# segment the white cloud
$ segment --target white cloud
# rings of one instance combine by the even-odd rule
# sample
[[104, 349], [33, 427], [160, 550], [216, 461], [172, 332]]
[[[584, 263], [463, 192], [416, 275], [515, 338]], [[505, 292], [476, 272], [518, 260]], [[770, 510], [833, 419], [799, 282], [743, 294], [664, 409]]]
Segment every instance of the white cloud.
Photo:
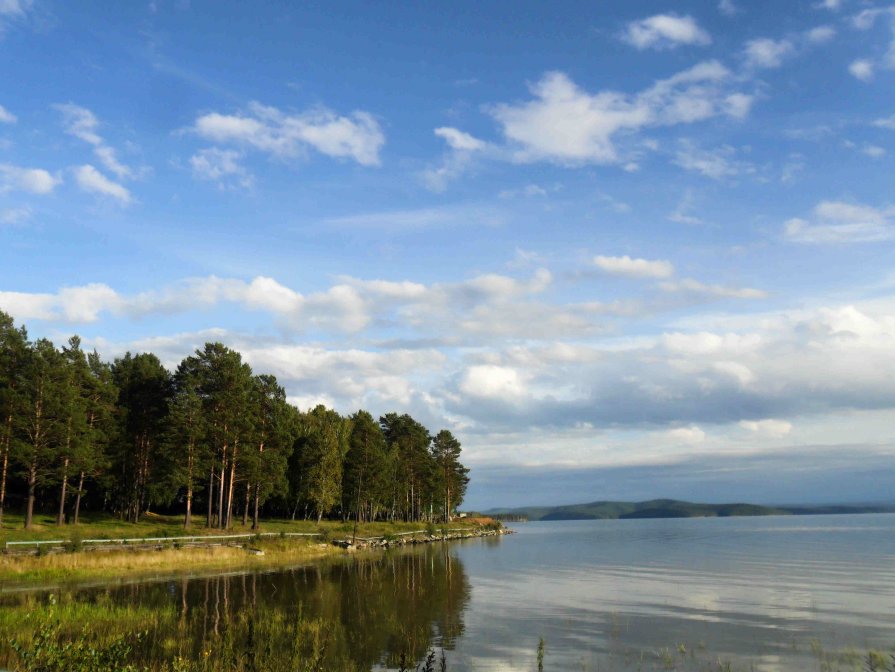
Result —
[[872, 158], [880, 158], [885, 157], [887, 153], [885, 149], [881, 147], [874, 145], [866, 144], [860, 149], [863, 154]]
[[674, 443], [694, 445], [705, 442], [706, 434], [702, 429], [695, 425], [692, 426], [676, 428], [668, 431], [668, 436]]
[[0, 16], [5, 17], [19, 17], [24, 16], [26, 12], [30, 9], [33, 3], [33, 0], [0, 0]]
[[33, 4], [33, 0], [0, 0], [0, 36], [2, 36], [7, 24], [12, 21], [26, 18], [28, 12], [30, 11]]
[[202, 137], [220, 143], [235, 143], [277, 156], [289, 158], [299, 156], [309, 147], [327, 156], [352, 159], [361, 165], [374, 166], [380, 163], [379, 153], [385, 142], [385, 137], [378, 123], [371, 114], [361, 111], [354, 112], [349, 116], [341, 116], [330, 110], [321, 107], [298, 114], [287, 114], [276, 108], [251, 102], [246, 114], [227, 115], [214, 112], [198, 117], [193, 130]]
[[465, 371], [460, 381], [459, 388], [462, 393], [479, 398], [483, 397], [504, 400], [508, 398], [523, 397], [528, 393], [527, 387], [523, 378], [515, 369], [503, 366], [487, 365], [471, 366]]
[[549, 193], [547, 189], [537, 184], [530, 184], [518, 189], [509, 189], [499, 192], [498, 197], [502, 199], [511, 199], [519, 197], [531, 198], [536, 197], [546, 197]]
[[758, 434], [763, 434], [775, 438], [782, 438], [788, 435], [792, 429], [792, 425], [789, 421], [774, 419], [765, 419], [761, 420], [744, 420], [739, 422], [739, 425], [750, 432]]
[[738, 6], [731, 0], [719, 0], [718, 7], [719, 12], [723, 14], [728, 17], [736, 15], [740, 10]]
[[695, 199], [692, 190], [686, 190], [681, 197], [676, 207], [668, 216], [669, 220], [677, 223], [689, 225], [700, 225], [704, 224], [703, 220], [692, 214]]
[[0, 123], [12, 124], [17, 122], [17, 117], [6, 109], [4, 106], [0, 105]]
[[815, 44], [823, 44], [833, 39], [836, 35], [836, 30], [830, 26], [825, 25], [809, 29], [805, 34], [805, 39], [809, 42]]
[[895, 130], [895, 115], [886, 118], [882, 118], [876, 119], [873, 123], [873, 125], [881, 128], [885, 128], [891, 130]]
[[741, 93], [735, 93], [726, 97], [723, 102], [724, 110], [725, 114], [736, 119], [743, 119], [747, 117], [755, 100], [755, 96]]
[[115, 150], [104, 142], [103, 138], [98, 134], [99, 122], [95, 115], [88, 109], [72, 103], [54, 105], [62, 114], [66, 132], [71, 135], [93, 146], [95, 154], [105, 168], [111, 171], [120, 179], [130, 178], [134, 176], [133, 171], [119, 161]]
[[821, 0], [816, 6], [816, 7], [825, 9], [833, 11], [838, 11], [841, 7], [843, 3], [843, 0]]
[[217, 148], [207, 148], [199, 151], [190, 158], [190, 163], [194, 176], [198, 179], [217, 182], [221, 186], [232, 184], [244, 188], [251, 188], [255, 182], [253, 178], [240, 163], [242, 153], [235, 150], [225, 150]]
[[435, 135], [444, 139], [451, 148], [456, 150], [469, 152], [482, 150], [487, 144], [467, 133], [451, 127], [441, 127], [434, 130]]
[[868, 82], [873, 79], [874, 71], [874, 67], [872, 61], [865, 59], [854, 60], [850, 65], [848, 69], [851, 75], [863, 82]]
[[392, 232], [407, 232], [435, 228], [453, 228], [471, 226], [496, 226], [505, 223], [505, 216], [502, 211], [485, 207], [471, 206], [457, 206], [453, 207], [437, 207], [377, 212], [343, 216], [326, 219], [322, 223], [329, 227], [343, 229], [375, 229]]
[[621, 163], [630, 163], [631, 157], [620, 156], [616, 143], [617, 137], [651, 126], [671, 126], [698, 122], [723, 114], [739, 118], [745, 115], [748, 105], [745, 93], [738, 97], [726, 87], [732, 74], [717, 61], [706, 61], [656, 83], [651, 87], [635, 95], [606, 90], [591, 94], [581, 89], [563, 72], [551, 72], [529, 87], [535, 99], [526, 102], [495, 105], [489, 112], [498, 122], [509, 146], [509, 158], [519, 162], [550, 161], [566, 165]]
[[61, 179], [52, 175], [44, 169], [32, 168], [24, 168], [8, 164], [0, 164], [0, 193], [8, 191], [18, 190], [42, 195], [51, 193], [55, 187], [61, 183]]
[[670, 262], [662, 260], [649, 260], [637, 258], [632, 258], [626, 255], [621, 257], [596, 256], [593, 263], [605, 273], [635, 278], [645, 278], [662, 279], [670, 277], [674, 274], [674, 267]]
[[11, 208], [0, 210], [0, 225], [15, 226], [22, 225], [30, 219], [33, 213], [30, 207], [24, 206], [23, 207]]
[[433, 191], [440, 192], [445, 190], [449, 182], [457, 178], [467, 171], [472, 164], [474, 154], [479, 153], [488, 148], [486, 143], [465, 132], [449, 127], [441, 127], [434, 130], [435, 135], [444, 139], [451, 150], [443, 158], [440, 165], [426, 169], [422, 175], [423, 180], [427, 187]]
[[698, 296], [721, 298], [758, 299], [766, 298], [768, 294], [763, 290], [751, 288], [740, 288], [711, 284], [705, 284], [693, 279], [686, 278], [678, 281], [661, 282], [660, 286], [663, 291], [675, 293], [683, 293]]
[[871, 8], [863, 10], [852, 17], [852, 23], [855, 28], [859, 30], [869, 30], [874, 26], [877, 18], [887, 16], [895, 16], [895, 8], [889, 7], [887, 8]]
[[132, 201], [130, 192], [123, 186], [111, 180], [98, 171], [94, 166], [87, 164], [74, 169], [75, 177], [78, 186], [84, 191], [110, 197], [124, 204], [128, 204]]
[[693, 45], [704, 46], [710, 44], [712, 40], [709, 34], [698, 26], [697, 22], [691, 16], [680, 16], [665, 14], [659, 14], [628, 24], [623, 35], [623, 40], [640, 50], [651, 48], [657, 49], [672, 48], [682, 45]]
[[784, 237], [795, 242], [821, 244], [875, 242], [892, 239], [895, 235], [891, 220], [895, 213], [895, 209], [891, 208], [879, 209], [868, 206], [837, 201], [821, 201], [814, 209], [816, 224], [801, 218], [793, 218], [784, 223]]
[[741, 174], [754, 172], [754, 168], [749, 164], [736, 159], [736, 151], [733, 147], [725, 146], [712, 150], [706, 150], [696, 147], [692, 142], [682, 141], [674, 159], [675, 164], [687, 170], [697, 172], [712, 179], [719, 180], [725, 178], [735, 177]]
[[755, 68], [764, 68], [768, 69], [780, 67], [786, 57], [791, 55], [796, 51], [793, 44], [789, 39], [776, 40], [765, 38], [759, 38], [746, 43], [744, 51], [747, 66]]

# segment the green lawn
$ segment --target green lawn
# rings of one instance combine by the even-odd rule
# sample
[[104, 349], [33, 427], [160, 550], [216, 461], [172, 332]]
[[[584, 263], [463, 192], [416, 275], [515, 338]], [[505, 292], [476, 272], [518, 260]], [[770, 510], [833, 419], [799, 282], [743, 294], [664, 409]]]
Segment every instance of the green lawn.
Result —
[[[181, 516], [146, 515], [139, 523], [129, 523], [107, 514], [84, 514], [79, 525], [55, 525], [55, 516], [39, 514], [35, 516], [33, 530], [23, 530], [23, 515], [15, 513], [5, 513], [0, 536], [0, 547], [7, 541], [44, 540], [67, 540], [75, 536], [85, 539], [124, 538], [253, 533], [251, 525], [243, 526], [240, 518], [229, 530], [209, 529], [204, 526], [204, 518], [195, 518], [191, 530], [184, 530]], [[354, 524], [350, 522], [324, 520], [319, 526], [315, 520], [268, 519], [262, 521], [260, 532], [316, 532], [327, 530], [332, 538], [352, 535]], [[378, 522], [361, 524], [358, 528], [358, 536], [376, 536], [425, 529], [425, 523]], [[465, 526], [461, 521], [455, 521], [450, 527]]]

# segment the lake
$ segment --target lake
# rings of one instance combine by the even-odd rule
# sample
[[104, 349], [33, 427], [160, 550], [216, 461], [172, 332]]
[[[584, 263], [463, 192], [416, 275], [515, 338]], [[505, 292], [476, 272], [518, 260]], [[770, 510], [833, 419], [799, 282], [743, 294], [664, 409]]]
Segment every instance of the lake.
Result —
[[[538, 643], [544, 639], [544, 670], [841, 670], [861, 669], [861, 657], [869, 648], [887, 649], [895, 645], [895, 515], [826, 516], [547, 522], [513, 524], [516, 535], [423, 546], [310, 567], [263, 573], [181, 579], [71, 591], [64, 600], [108, 605], [123, 604], [167, 611], [183, 636], [196, 643], [195, 656], [211, 634], [226, 631], [234, 617], [251, 613], [320, 619], [326, 626], [327, 654], [360, 669], [396, 668], [403, 652], [418, 661], [430, 647], [444, 648], [449, 670], [535, 670]], [[62, 595], [4, 594], [3, 604], [64, 599]]]

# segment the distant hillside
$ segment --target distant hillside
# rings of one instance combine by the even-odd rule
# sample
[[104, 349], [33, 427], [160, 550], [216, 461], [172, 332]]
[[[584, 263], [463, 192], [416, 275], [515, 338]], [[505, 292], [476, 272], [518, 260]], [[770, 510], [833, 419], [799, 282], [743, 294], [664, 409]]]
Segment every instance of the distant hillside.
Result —
[[860, 513], [882, 513], [895, 511], [895, 506], [860, 506], [770, 507], [744, 503], [706, 504], [666, 499], [638, 502], [598, 501], [592, 503], [549, 507], [498, 508], [487, 511], [488, 515], [498, 518], [524, 518], [535, 521], [618, 519], [713, 517], [783, 515], [849, 514]]

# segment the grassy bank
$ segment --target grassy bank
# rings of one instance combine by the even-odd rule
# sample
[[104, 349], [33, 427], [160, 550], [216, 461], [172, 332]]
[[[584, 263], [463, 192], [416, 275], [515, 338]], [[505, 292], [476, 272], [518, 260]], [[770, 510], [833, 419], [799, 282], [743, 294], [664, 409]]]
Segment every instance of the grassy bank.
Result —
[[[44, 540], [65, 540], [65, 550], [40, 553], [5, 553], [0, 556], [0, 589], [5, 589], [87, 581], [121, 581], [164, 575], [216, 571], [237, 571], [281, 567], [336, 556], [347, 552], [328, 543], [333, 539], [351, 538], [355, 532], [354, 523], [279, 520], [265, 521], [261, 531], [267, 533], [317, 533], [314, 537], [273, 537], [226, 540], [214, 544], [193, 546], [179, 543], [176, 538], [186, 534], [203, 536], [211, 542], [215, 535], [253, 533], [248, 526], [237, 525], [226, 531], [196, 527], [186, 532], [176, 517], [152, 516], [137, 524], [127, 524], [113, 517], [89, 517], [77, 526], [56, 526], [50, 518], [41, 518], [33, 531], [15, 529], [15, 518], [5, 521], [0, 540], [0, 549], [9, 541]], [[356, 532], [358, 537], [392, 536], [425, 529], [424, 523], [378, 522], [358, 525]], [[135, 541], [126, 546], [92, 547], [82, 543], [84, 539], [118, 539], [167, 538], [171, 541], [154, 543], [150, 548]], [[454, 522], [450, 527], [480, 528], [485, 521]]]

